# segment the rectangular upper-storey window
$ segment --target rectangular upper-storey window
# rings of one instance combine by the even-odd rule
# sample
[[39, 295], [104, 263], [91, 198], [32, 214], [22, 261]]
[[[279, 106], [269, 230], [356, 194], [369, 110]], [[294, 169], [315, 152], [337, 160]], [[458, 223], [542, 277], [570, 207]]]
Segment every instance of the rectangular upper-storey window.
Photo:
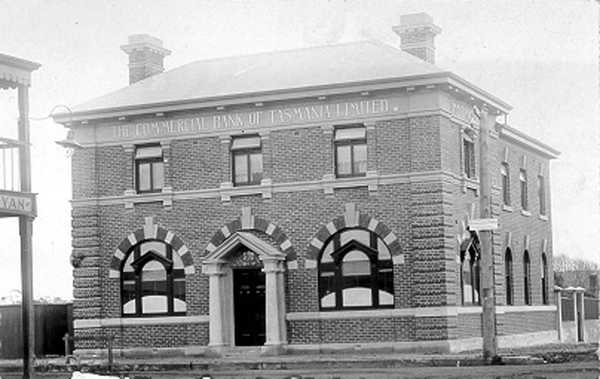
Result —
[[511, 202], [510, 191], [510, 169], [508, 163], [502, 163], [500, 170], [501, 172], [501, 179], [502, 193], [503, 203], [508, 206], [509, 206]]
[[233, 179], [234, 186], [251, 185], [260, 184], [263, 176], [263, 162], [261, 140], [259, 136], [244, 136], [242, 137], [234, 137], [232, 143], [231, 149], [232, 153]]
[[164, 163], [162, 149], [160, 145], [145, 145], [136, 147], [135, 158], [136, 184], [136, 189], [138, 193], [160, 192], [164, 185]]
[[521, 208], [526, 211], [528, 210], [528, 194], [527, 175], [526, 171], [523, 169], [521, 169], [519, 174], [520, 186], [521, 204]]
[[468, 178], [476, 178], [475, 150], [475, 146], [474, 141], [467, 137], [463, 137], [463, 167], [464, 175]]
[[538, 177], [538, 189], [539, 207], [539, 211], [540, 215], [546, 215], [546, 204], [545, 185], [544, 178], [541, 174]]
[[340, 178], [347, 177], [358, 177], [366, 175], [367, 167], [367, 153], [366, 130], [363, 124], [338, 127], [335, 130], [335, 161], [336, 177]]

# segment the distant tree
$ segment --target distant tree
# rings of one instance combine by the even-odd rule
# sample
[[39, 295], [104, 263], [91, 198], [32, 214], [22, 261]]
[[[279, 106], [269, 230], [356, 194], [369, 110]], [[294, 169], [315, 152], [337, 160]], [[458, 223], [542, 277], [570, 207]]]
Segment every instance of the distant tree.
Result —
[[597, 280], [600, 269], [600, 264], [589, 260], [578, 258], [574, 258], [561, 254], [553, 257], [554, 282], [558, 287], [581, 287], [595, 291], [598, 285]]
[[575, 258], [562, 254], [553, 257], [553, 270], [556, 272], [588, 271], [591, 272], [600, 271], [600, 266], [598, 263], [588, 260], [580, 258]]

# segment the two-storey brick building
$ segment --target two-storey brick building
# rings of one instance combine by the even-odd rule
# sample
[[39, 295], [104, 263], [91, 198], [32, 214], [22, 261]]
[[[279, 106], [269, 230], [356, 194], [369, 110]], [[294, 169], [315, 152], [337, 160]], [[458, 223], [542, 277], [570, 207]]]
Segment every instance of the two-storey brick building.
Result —
[[[163, 58], [170, 53], [159, 40], [145, 35], [132, 36], [123, 49], [129, 56], [130, 86], [73, 108], [73, 112], [54, 117], [73, 131], [74, 139], [83, 146], [73, 154], [73, 245], [75, 330], [78, 337], [115, 335], [115, 345], [124, 351], [162, 348], [191, 353], [218, 352], [240, 346], [263, 346], [264, 352], [366, 349], [454, 351], [481, 346], [481, 308], [479, 298], [479, 245], [476, 233], [468, 231], [468, 222], [479, 213], [478, 125], [471, 110], [476, 106], [504, 118], [511, 106], [456, 75], [435, 67], [433, 38], [439, 31], [428, 15], [404, 15], [402, 25], [393, 29], [401, 36], [402, 49], [368, 41], [201, 61], [163, 72]], [[551, 270], [552, 249], [549, 183], [549, 162], [558, 152], [500, 121], [490, 135], [493, 211], [501, 227], [493, 233], [498, 334], [502, 345], [556, 340]], [[76, 347], [81, 351], [101, 348], [102, 342], [82, 338]]]

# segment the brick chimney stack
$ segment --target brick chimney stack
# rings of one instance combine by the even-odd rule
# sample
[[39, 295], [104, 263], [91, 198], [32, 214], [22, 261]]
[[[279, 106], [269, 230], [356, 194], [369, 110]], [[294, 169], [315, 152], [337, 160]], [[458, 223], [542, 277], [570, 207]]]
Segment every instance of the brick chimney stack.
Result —
[[164, 71], [163, 59], [172, 52], [163, 47], [163, 42], [159, 39], [146, 34], [136, 34], [128, 37], [128, 44], [120, 46], [121, 48], [129, 57], [129, 85]]
[[434, 40], [435, 36], [441, 32], [441, 29], [433, 23], [432, 17], [426, 13], [417, 13], [413, 14], [402, 15], [400, 19], [400, 25], [394, 26], [393, 31], [400, 36], [401, 42], [401, 49], [404, 51], [430, 63], [435, 65], [435, 49]]

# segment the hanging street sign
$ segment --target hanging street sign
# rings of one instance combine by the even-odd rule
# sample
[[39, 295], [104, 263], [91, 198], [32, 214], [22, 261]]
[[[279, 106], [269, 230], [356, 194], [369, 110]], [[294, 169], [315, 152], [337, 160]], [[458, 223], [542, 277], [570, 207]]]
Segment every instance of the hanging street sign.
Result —
[[35, 194], [31, 193], [18, 192], [12, 191], [0, 190], [0, 217], [4, 217], [19, 216], [23, 215], [32, 217], [36, 217], [37, 213], [36, 204], [36, 199]]
[[498, 218], [481, 218], [479, 219], [472, 219], [468, 221], [468, 229], [471, 231], [487, 231], [494, 230], [498, 229]]

